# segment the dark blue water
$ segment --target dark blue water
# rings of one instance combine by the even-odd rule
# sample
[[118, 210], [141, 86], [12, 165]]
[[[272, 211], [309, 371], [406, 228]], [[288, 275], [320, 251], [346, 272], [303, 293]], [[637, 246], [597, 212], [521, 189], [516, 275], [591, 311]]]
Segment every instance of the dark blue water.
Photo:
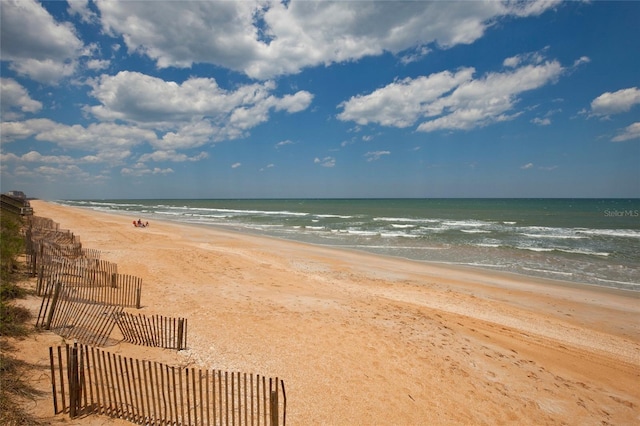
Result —
[[130, 215], [130, 219], [163, 220], [231, 228], [235, 230], [318, 244], [355, 249], [417, 260], [469, 265], [541, 277], [640, 291], [640, 199], [320, 199], [292, 200], [91, 200], [57, 201], [62, 204]]

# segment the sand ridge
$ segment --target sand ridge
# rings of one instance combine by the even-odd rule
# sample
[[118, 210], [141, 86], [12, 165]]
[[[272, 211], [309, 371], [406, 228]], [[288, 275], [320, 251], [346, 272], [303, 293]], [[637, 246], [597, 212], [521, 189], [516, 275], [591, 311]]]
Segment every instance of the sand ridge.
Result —
[[[640, 295], [471, 269], [429, 264], [229, 232], [224, 230], [154, 221], [149, 228], [133, 228], [130, 217], [32, 201], [36, 215], [50, 218], [79, 235], [85, 247], [101, 250], [102, 259], [117, 263], [119, 272], [143, 278], [142, 313], [185, 317], [189, 320], [188, 349], [179, 353], [119, 343], [105, 349], [129, 356], [182, 365], [255, 373], [283, 378], [287, 391], [287, 420], [290, 425], [325, 424], [329, 425], [518, 424], [638, 424], [640, 417]], [[46, 365], [48, 342], [60, 342], [59, 336], [45, 334], [16, 343], [25, 357]], [[82, 424], [120, 424], [118, 420], [96, 417], [71, 421], [52, 414], [51, 404], [44, 399], [34, 409], [51, 423]], [[47, 390], [45, 368], [41, 377], [33, 379]], [[35, 307], [38, 300], [22, 302]]]

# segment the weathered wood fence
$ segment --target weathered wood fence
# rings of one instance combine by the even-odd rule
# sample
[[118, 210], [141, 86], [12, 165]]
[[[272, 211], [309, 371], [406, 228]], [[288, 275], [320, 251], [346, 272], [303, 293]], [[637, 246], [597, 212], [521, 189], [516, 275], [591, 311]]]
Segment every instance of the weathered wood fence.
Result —
[[38, 269], [38, 278], [36, 291], [38, 295], [42, 295], [44, 284], [48, 279], [55, 276], [59, 279], [76, 287], [85, 286], [97, 287], [100, 286], [117, 286], [117, 264], [98, 259], [81, 257], [76, 259], [70, 259], [63, 257], [52, 256], [42, 257]]
[[43, 297], [43, 304], [53, 297], [56, 286], [60, 286], [66, 290], [64, 294], [67, 299], [77, 301], [83, 301], [89, 303], [96, 303], [136, 308], [141, 308], [141, 292], [142, 280], [138, 277], [127, 275], [116, 274], [111, 277], [112, 283], [110, 286], [98, 285], [89, 286], [84, 277], [79, 275], [75, 276], [71, 275], [55, 274], [43, 280], [43, 284], [38, 286], [37, 293]]
[[256, 425], [286, 425], [286, 396], [284, 382], [279, 379], [245, 373], [175, 367], [156, 362], [127, 358], [92, 347], [77, 344], [49, 348], [54, 409], [56, 413], [68, 413], [72, 418], [93, 413], [98, 413], [144, 425]]
[[135, 344], [163, 348], [181, 350], [187, 348], [187, 320], [183, 318], [177, 318], [165, 317], [158, 315], [148, 317], [141, 314], [135, 315], [124, 312], [117, 317], [116, 322], [123, 336], [125, 341]]
[[54, 410], [56, 414], [67, 413], [72, 417], [99, 413], [144, 425], [282, 425], [286, 424], [286, 396], [283, 380], [245, 373], [175, 367], [155, 362], [127, 358], [94, 348], [105, 344], [117, 324], [126, 342], [180, 350], [187, 346], [187, 319], [156, 316], [133, 315], [123, 311], [124, 307], [140, 308], [141, 278], [117, 274], [117, 266], [100, 260], [100, 251], [83, 249], [78, 237], [69, 231], [61, 231], [56, 223], [45, 218], [33, 217], [27, 233], [27, 263], [33, 276], [38, 276], [37, 292], [43, 299], [35, 326], [51, 330], [63, 337], [76, 339], [79, 343], [49, 349]]
[[122, 313], [122, 307], [109, 305], [95, 304], [90, 304], [82, 302], [75, 302], [67, 299], [59, 298], [56, 311], [50, 310], [48, 315], [42, 320], [42, 327], [47, 330], [51, 330], [62, 337], [69, 339], [73, 338], [84, 344], [99, 346], [105, 346], [116, 324], [115, 318]]

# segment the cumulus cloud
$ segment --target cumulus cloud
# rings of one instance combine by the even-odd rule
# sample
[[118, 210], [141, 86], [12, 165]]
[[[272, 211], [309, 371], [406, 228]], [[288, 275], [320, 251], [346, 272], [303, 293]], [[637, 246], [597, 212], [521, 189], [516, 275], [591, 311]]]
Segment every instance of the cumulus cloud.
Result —
[[45, 132], [58, 126], [57, 123], [49, 119], [30, 119], [23, 121], [4, 121], [0, 122], [0, 127], [3, 143], [11, 142], [15, 140], [24, 139], [40, 133]]
[[621, 142], [640, 138], [640, 122], [636, 122], [624, 128], [616, 137], [612, 138], [612, 142]]
[[606, 92], [594, 99], [591, 103], [591, 111], [593, 115], [602, 116], [608, 116], [629, 111], [634, 106], [640, 103], [640, 90], [636, 87], [631, 87], [633, 88], [622, 89], [615, 92]]
[[168, 168], [163, 169], [161, 168], [148, 168], [142, 164], [137, 164], [130, 168], [126, 167], [122, 168], [120, 172], [123, 176], [132, 177], [139, 177], [147, 175], [166, 175], [174, 173], [174, 169]]
[[67, 0], [69, 6], [68, 10], [71, 15], [78, 15], [82, 22], [89, 23], [98, 22], [98, 17], [95, 12], [92, 11], [89, 6], [89, 0]]
[[91, 59], [86, 62], [86, 67], [91, 70], [99, 71], [108, 68], [111, 62], [107, 60]]
[[238, 162], [231, 164], [231, 168], [234, 169], [241, 167], [242, 163]]
[[221, 141], [242, 137], [246, 131], [268, 120], [271, 110], [294, 113], [304, 110], [309, 106], [314, 96], [308, 92], [302, 91], [280, 97], [273, 95], [276, 85], [271, 81], [240, 86], [234, 90], [225, 90], [218, 85], [214, 78], [190, 78], [180, 84], [136, 72], [123, 71], [114, 76], [104, 75], [90, 83], [94, 86], [90, 94], [99, 101], [101, 105], [89, 106], [84, 109], [100, 119], [109, 121], [122, 120], [134, 123], [141, 127], [172, 130], [160, 141], [163, 149], [174, 149], [200, 146], [209, 141]]
[[2, 9], [0, 27], [0, 54], [3, 60], [9, 62], [9, 67], [19, 74], [27, 76], [39, 82], [53, 84], [61, 78], [73, 74], [78, 59], [83, 53], [83, 43], [76, 35], [73, 27], [67, 23], [58, 22], [43, 8], [41, 4], [33, 0], [8, 0], [2, 2]]
[[412, 126], [421, 116], [433, 114], [428, 108], [439, 98], [465, 82], [470, 81], [474, 70], [470, 68], [464, 68], [454, 73], [447, 71], [420, 77], [414, 79], [408, 78], [394, 82], [369, 94], [355, 96], [338, 106], [344, 109], [337, 117], [343, 121], [354, 121], [361, 126], [371, 123], [402, 128]]
[[532, 163], [528, 163], [523, 165], [519, 168], [525, 170], [526, 170], [530, 169], [534, 167], [534, 164]]
[[130, 156], [133, 147], [146, 142], [152, 144], [157, 140], [155, 132], [145, 129], [112, 123], [94, 123], [85, 127], [80, 125], [66, 125], [46, 119], [32, 119], [19, 122], [1, 122], [3, 142], [32, 137], [39, 141], [50, 142], [65, 150], [75, 150], [93, 152], [92, 162], [102, 162], [117, 164]]
[[36, 113], [42, 109], [42, 103], [31, 98], [25, 88], [14, 80], [7, 78], [0, 78], [0, 113], [3, 120], [13, 120], [22, 117], [23, 113]]
[[178, 153], [173, 150], [162, 151], [164, 150], [159, 150], [152, 153], [145, 154], [141, 155], [138, 161], [143, 163], [148, 161], [161, 162], [188, 162], [186, 161], [192, 162], [199, 161], [203, 159], [208, 158], [208, 154], [205, 152], [201, 152], [200, 154], [190, 157], [182, 153]]
[[409, 78], [394, 82], [369, 94], [356, 96], [338, 106], [344, 109], [337, 118], [346, 121], [350, 120], [362, 125], [371, 123], [402, 128], [412, 126], [420, 122], [416, 130], [427, 132], [444, 129], [457, 129], [466, 130], [487, 125], [496, 122], [510, 120], [518, 116], [521, 112], [513, 111], [520, 93], [538, 88], [557, 80], [564, 70], [558, 61], [542, 61], [534, 55], [535, 64], [522, 64], [523, 57], [508, 62], [517, 67], [503, 72], [488, 73], [480, 78], [472, 78], [475, 70], [471, 68], [463, 68], [454, 73], [447, 71], [419, 77], [414, 79]]
[[76, 165], [63, 165], [58, 167], [52, 166], [41, 166], [32, 170], [38, 175], [48, 176], [46, 177], [55, 181], [60, 178], [71, 179], [93, 180], [93, 177], [88, 173], [84, 171]]
[[386, 52], [398, 54], [411, 50], [415, 53], [401, 55], [403, 61], [410, 62], [418, 56], [428, 54], [430, 45], [448, 48], [461, 44], [470, 44], [483, 36], [487, 28], [503, 17], [514, 16], [518, 17], [535, 16], [556, 6], [560, 0], [485, 2], [328, 2], [292, 0], [288, 2], [256, 0], [237, 2], [156, 2], [151, 11], [146, 2], [115, 1], [97, 1], [103, 30], [113, 36], [122, 36], [129, 51], [144, 54], [156, 61], [158, 67], [189, 67], [194, 63], [211, 63], [244, 73], [252, 78], [267, 79], [279, 75], [296, 73], [305, 67], [349, 61]]

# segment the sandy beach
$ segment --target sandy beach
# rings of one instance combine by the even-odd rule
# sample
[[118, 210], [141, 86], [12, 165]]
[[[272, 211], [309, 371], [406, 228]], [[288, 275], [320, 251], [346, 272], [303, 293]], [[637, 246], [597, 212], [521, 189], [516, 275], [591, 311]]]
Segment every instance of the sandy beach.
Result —
[[[130, 222], [136, 218], [62, 206], [42, 201], [31, 201], [36, 215], [50, 218], [80, 237], [84, 247], [100, 250], [102, 259], [118, 264], [118, 272], [143, 278], [141, 314], [183, 317], [189, 320], [188, 349], [179, 352], [118, 343], [104, 349], [121, 354], [178, 365], [254, 373], [283, 378], [287, 394], [287, 423], [291, 425], [567, 424], [594, 425], [628, 425], [640, 423], [640, 294], [472, 269], [430, 264], [230, 232], [219, 229], [155, 221], [147, 228], [134, 228]], [[31, 381], [45, 391], [51, 390], [47, 380], [48, 346], [60, 343], [61, 337], [45, 333], [15, 343], [21, 357], [43, 368]], [[55, 416], [47, 394], [28, 408], [51, 424], [129, 424], [104, 417], [93, 417], [70, 421], [67, 416]], [[20, 302], [36, 312], [41, 300], [34, 297]]]

